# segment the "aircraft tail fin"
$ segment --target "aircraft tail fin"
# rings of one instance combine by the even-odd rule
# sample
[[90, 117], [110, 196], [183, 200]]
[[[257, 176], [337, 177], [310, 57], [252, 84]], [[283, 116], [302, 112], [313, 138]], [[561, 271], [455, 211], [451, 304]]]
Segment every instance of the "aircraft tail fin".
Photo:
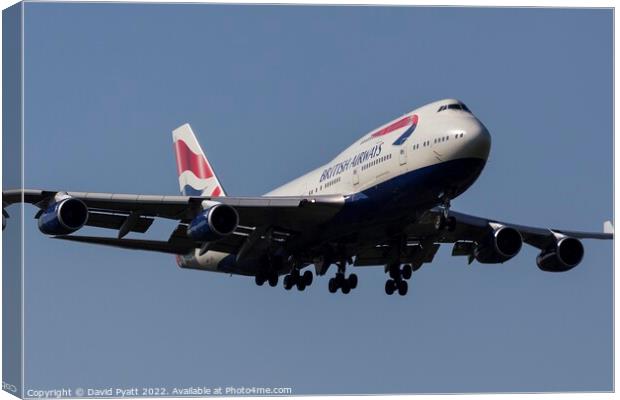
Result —
[[194, 134], [190, 125], [187, 123], [175, 129], [172, 133], [176, 158], [179, 183], [181, 193], [186, 196], [225, 196], [225, 193], [213, 169]]

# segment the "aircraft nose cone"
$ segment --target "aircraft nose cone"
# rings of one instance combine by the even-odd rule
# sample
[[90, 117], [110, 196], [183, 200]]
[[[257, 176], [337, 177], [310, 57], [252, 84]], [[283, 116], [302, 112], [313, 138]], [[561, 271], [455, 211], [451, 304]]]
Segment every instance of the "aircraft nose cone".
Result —
[[465, 134], [467, 141], [463, 149], [464, 153], [463, 156], [469, 157], [480, 158], [486, 160], [489, 154], [491, 145], [491, 137], [489, 132], [485, 126], [479, 122], [467, 128]]

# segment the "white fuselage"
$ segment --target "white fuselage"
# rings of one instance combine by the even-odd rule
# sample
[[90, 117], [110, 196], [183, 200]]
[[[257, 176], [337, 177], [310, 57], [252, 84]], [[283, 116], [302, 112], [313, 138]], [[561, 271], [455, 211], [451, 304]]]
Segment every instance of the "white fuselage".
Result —
[[[381, 188], [383, 183], [392, 183], [391, 190], [401, 182], [397, 179], [416, 171], [426, 170], [436, 165], [444, 165], [459, 159], [477, 159], [486, 162], [490, 149], [490, 134], [481, 122], [458, 100], [448, 99], [432, 103], [411, 111], [366, 134], [333, 159], [316, 169], [269, 192], [264, 196], [304, 196], [340, 194], [346, 197], [375, 188]], [[217, 271], [221, 271], [221, 262], [230, 254], [221, 252], [209, 251], [201, 255], [197, 251], [184, 256], [179, 256], [178, 263], [185, 267]]]
[[[368, 133], [327, 163], [304, 175], [269, 192], [265, 196], [348, 194], [359, 192], [408, 172], [436, 164], [460, 158], [476, 157], [486, 160], [490, 149], [490, 135], [482, 123], [470, 112], [460, 110], [448, 109], [438, 112], [438, 108], [443, 104], [459, 103], [449, 99], [429, 104], [405, 114]], [[413, 115], [418, 115], [417, 126], [409, 138], [400, 145], [392, 145], [394, 141], [406, 131], [409, 125], [403, 126], [385, 134], [372, 137], [373, 133], [379, 132], [395, 123]], [[332, 175], [327, 179], [321, 179], [325, 171], [338, 165], [367, 150], [371, 150], [380, 146], [380, 153], [354, 165], [350, 162], [346, 168], [339, 167], [340, 171]]]

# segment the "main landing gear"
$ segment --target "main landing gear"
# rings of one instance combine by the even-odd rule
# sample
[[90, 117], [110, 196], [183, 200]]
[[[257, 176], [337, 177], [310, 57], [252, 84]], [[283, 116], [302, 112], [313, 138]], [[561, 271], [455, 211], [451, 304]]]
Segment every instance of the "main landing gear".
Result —
[[402, 296], [406, 295], [408, 291], [408, 281], [411, 277], [414, 270], [410, 264], [404, 265], [401, 270], [400, 264], [391, 264], [386, 267], [386, 271], [391, 279], [386, 280], [385, 289], [386, 294], [391, 295], [397, 292]]
[[277, 272], [259, 272], [255, 277], [255, 281], [258, 286], [262, 286], [265, 282], [268, 282], [271, 287], [273, 287], [277, 286], [278, 282], [278, 276]]
[[307, 270], [302, 274], [298, 269], [294, 268], [290, 274], [285, 276], [283, 282], [285, 290], [291, 290], [295, 285], [299, 291], [303, 291], [306, 287], [311, 285], [313, 281], [313, 275], [311, 271]]
[[338, 263], [338, 271], [335, 276], [329, 280], [328, 287], [330, 293], [336, 293], [339, 288], [343, 294], [348, 294], [351, 290], [356, 288], [358, 283], [358, 279], [356, 274], [352, 273], [347, 277], [345, 277], [346, 267], [346, 261]]

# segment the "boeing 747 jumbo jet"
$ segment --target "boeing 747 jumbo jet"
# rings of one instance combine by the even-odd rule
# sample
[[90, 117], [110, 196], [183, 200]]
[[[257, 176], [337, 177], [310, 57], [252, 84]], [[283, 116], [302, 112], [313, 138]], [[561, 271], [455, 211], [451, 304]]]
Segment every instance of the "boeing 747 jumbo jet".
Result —
[[[358, 285], [357, 275], [346, 271], [348, 266], [383, 266], [386, 273], [385, 293], [407, 294], [409, 279], [424, 263], [431, 263], [441, 244], [453, 244], [452, 256], [465, 256], [469, 263], [503, 263], [518, 255], [524, 242], [541, 250], [535, 262], [542, 271], [566, 272], [580, 264], [585, 252], [580, 239], [613, 239], [613, 227], [609, 221], [604, 223], [604, 232], [594, 233], [524, 226], [455, 212], [450, 209], [450, 201], [465, 192], [476, 180], [485, 166], [491, 146], [491, 137], [484, 125], [459, 100], [447, 99], [429, 104], [409, 112], [366, 134], [326, 164], [260, 197], [228, 197], [189, 125], [182, 125], [172, 133], [182, 196], [158, 196], [20, 189], [3, 191], [3, 229], [8, 215], [5, 208], [17, 202], [33, 203], [39, 210], [36, 215], [40, 231], [58, 239], [174, 254], [179, 267], [255, 277], [255, 284], [275, 286], [283, 274], [283, 288], [303, 290], [313, 282], [312, 264], [316, 275], [323, 276], [335, 264], [335, 275], [329, 280], [328, 291], [348, 293]], [[146, 233], [156, 217], [180, 222], [167, 241], [126, 238], [129, 233]], [[70, 235], [84, 226], [116, 229], [116, 237]]]

